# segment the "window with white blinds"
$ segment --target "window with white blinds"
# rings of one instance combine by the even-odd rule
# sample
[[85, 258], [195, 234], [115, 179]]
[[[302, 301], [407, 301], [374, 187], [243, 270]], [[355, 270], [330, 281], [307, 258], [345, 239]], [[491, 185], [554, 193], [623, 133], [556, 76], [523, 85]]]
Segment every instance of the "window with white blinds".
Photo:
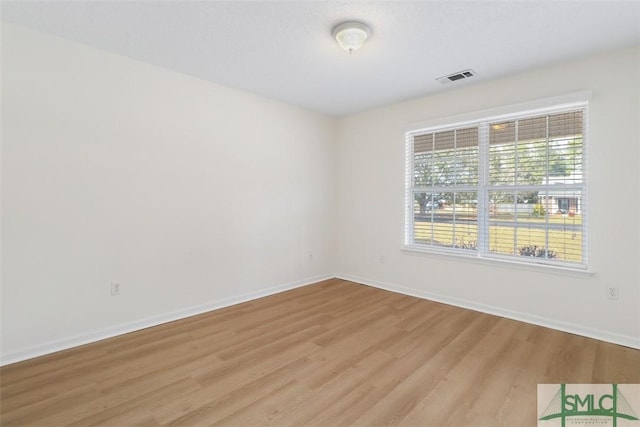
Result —
[[586, 187], [585, 140], [586, 103], [484, 119], [452, 126], [441, 126], [410, 131], [406, 135], [407, 160], [405, 248], [443, 252], [469, 256], [486, 257], [539, 264], [586, 268]]

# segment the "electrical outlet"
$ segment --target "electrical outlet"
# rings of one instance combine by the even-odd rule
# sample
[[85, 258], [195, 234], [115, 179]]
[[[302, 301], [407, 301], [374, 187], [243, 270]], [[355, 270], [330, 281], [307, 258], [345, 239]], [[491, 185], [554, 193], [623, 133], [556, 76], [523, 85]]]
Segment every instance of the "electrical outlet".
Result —
[[313, 259], [313, 253], [311, 252], [309, 252], [308, 255], [310, 261], [314, 260]]
[[384, 255], [380, 255], [379, 260], [380, 263], [383, 264], [384, 264], [386, 260], [385, 261], [385, 257]]
[[121, 291], [121, 287], [120, 283], [116, 282], [112, 282], [111, 285], [111, 295], [113, 296], [120, 295]]
[[610, 299], [614, 300], [618, 300], [619, 296], [618, 289], [617, 287], [610, 286], [606, 288], [607, 294], [607, 298]]

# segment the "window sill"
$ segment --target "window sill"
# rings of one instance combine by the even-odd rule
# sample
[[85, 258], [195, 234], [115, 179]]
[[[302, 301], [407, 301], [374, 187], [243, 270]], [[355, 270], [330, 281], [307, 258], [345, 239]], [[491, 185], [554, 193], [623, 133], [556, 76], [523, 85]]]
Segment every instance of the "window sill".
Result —
[[576, 277], [589, 278], [596, 273], [587, 269], [588, 268], [560, 266], [544, 264], [537, 264], [526, 262], [519, 262], [514, 260], [495, 257], [489, 257], [472, 254], [467, 255], [463, 254], [450, 252], [443, 250], [436, 250], [410, 245], [403, 246], [402, 252], [407, 255], [443, 258], [450, 260], [473, 263], [520, 270], [525, 271], [530, 271]]

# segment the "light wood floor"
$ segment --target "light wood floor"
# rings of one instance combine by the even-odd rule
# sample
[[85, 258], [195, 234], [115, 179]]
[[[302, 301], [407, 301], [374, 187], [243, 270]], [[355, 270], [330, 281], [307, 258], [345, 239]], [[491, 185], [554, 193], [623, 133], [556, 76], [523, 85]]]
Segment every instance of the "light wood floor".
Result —
[[485, 314], [389, 292], [341, 280], [335, 279], [153, 328], [0, 368], [2, 426], [106, 425], [111, 426], [205, 425], [346, 426], [395, 425], [418, 426], [536, 426], [536, 392], [538, 383], [640, 383], [640, 351]]

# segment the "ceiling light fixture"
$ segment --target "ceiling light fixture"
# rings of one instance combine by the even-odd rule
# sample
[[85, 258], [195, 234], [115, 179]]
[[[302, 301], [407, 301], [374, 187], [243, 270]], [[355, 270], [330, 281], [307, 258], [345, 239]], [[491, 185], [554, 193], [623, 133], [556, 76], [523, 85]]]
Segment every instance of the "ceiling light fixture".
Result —
[[337, 25], [333, 30], [333, 36], [341, 47], [350, 54], [362, 47], [366, 39], [370, 36], [371, 32], [370, 28], [366, 25], [360, 22], [352, 21], [348, 21]]

